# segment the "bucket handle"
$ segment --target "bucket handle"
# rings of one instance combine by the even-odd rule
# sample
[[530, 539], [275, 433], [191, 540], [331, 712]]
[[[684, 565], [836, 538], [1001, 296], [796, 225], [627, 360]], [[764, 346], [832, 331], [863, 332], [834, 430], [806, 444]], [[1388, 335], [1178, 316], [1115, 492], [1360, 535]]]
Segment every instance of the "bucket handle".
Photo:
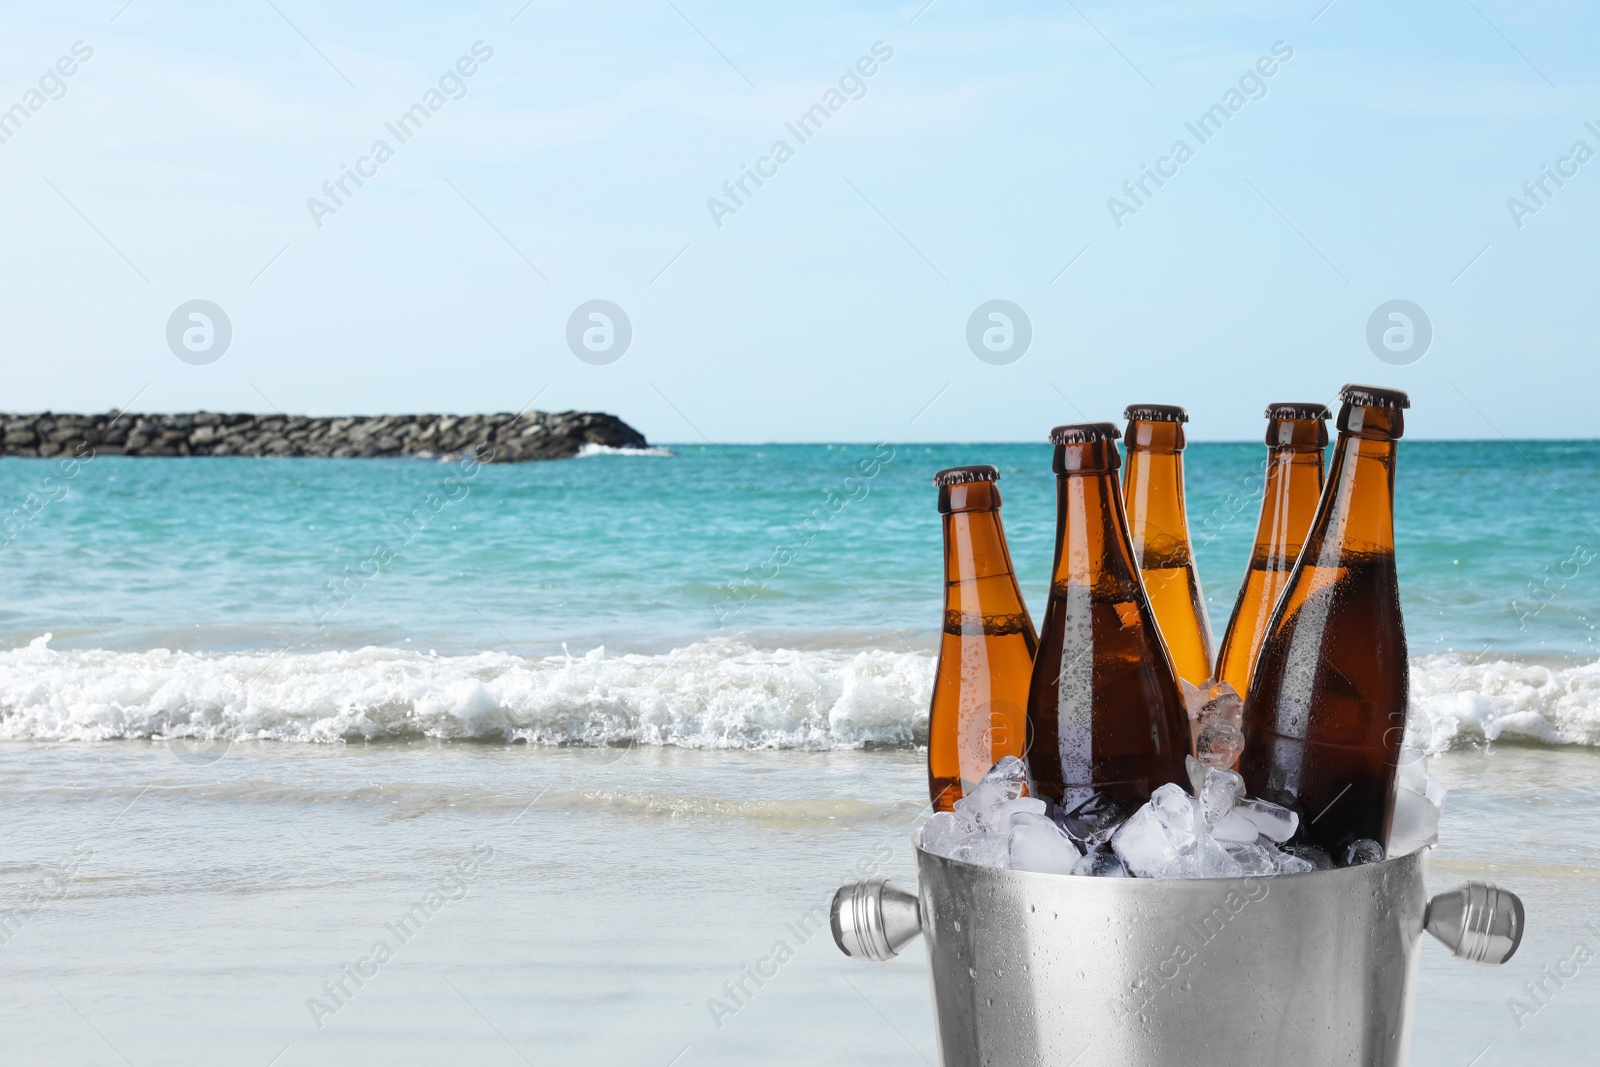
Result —
[[1472, 962], [1493, 965], [1505, 963], [1518, 950], [1525, 928], [1525, 911], [1522, 901], [1513, 893], [1486, 882], [1470, 881], [1458, 889], [1435, 896], [1429, 902], [1424, 919], [1424, 927], [1457, 957]]
[[835, 893], [831, 904], [830, 923], [835, 943], [847, 957], [876, 961], [887, 961], [923, 932], [918, 897], [880, 877], [846, 884]]

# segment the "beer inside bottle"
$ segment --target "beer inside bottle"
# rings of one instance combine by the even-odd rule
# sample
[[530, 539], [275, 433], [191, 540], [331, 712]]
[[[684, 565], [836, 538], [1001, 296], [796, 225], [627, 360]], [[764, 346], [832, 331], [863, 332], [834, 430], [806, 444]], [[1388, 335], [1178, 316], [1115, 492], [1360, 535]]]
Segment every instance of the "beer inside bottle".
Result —
[[1215, 678], [1229, 684], [1241, 697], [1247, 693], [1252, 673], [1274, 607], [1312, 525], [1324, 482], [1324, 460], [1328, 437], [1325, 421], [1332, 415], [1325, 405], [1313, 403], [1279, 403], [1267, 407], [1267, 454], [1261, 509], [1249, 565], [1218, 654]]
[[1145, 802], [1156, 787], [1169, 782], [1184, 783], [1190, 733], [1185, 706], [1169, 653], [1161, 639], [1135, 563], [1118, 482], [1117, 428], [1108, 422], [1057, 427], [1051, 434], [1058, 485], [1057, 531], [1051, 585], [1028, 695], [1028, 767], [1039, 797], [1070, 808], [1099, 792], [1131, 809]]
[[1184, 501], [1182, 454], [1186, 444], [1183, 426], [1188, 417], [1182, 406], [1133, 404], [1125, 410], [1127, 463], [1123, 485], [1132, 548], [1154, 616], [1180, 678], [1202, 689], [1211, 677], [1213, 645], [1209, 622], [1191, 548]]
[[1246, 700], [1244, 714], [1245, 749], [1240, 766], [1250, 794], [1293, 806], [1302, 814], [1300, 835], [1338, 857], [1353, 840], [1367, 838], [1386, 845], [1408, 701], [1408, 666], [1394, 555], [1392, 495], [1397, 445], [1409, 399], [1400, 391], [1349, 385], [1342, 390], [1334, 456], [1312, 528], [1271, 619]]
[[1004, 755], [1022, 756], [1026, 742], [1026, 699], [1037, 637], [1017, 583], [1001, 521], [997, 468], [983, 465], [940, 470], [933, 480], [939, 490], [938, 507], [943, 517], [945, 576], [943, 627], [929, 722], [928, 766], [930, 795], [936, 811], [949, 811]]

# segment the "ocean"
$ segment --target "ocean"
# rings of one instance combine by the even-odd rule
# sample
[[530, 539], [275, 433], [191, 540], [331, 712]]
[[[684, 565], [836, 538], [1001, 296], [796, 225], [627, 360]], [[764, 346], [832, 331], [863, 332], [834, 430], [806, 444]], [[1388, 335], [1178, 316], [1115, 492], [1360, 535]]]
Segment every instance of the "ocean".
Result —
[[[982, 461], [1001, 467], [1006, 527], [1026, 598], [1042, 609], [1054, 533], [1048, 445], [879, 445], [695, 446], [506, 466], [422, 460], [130, 459], [0, 460], [0, 794], [9, 826], [0, 860], [0, 986], [6, 1063], [217, 1062], [325, 1063], [537, 1062], [558, 1056], [617, 1063], [926, 1063], [936, 1058], [921, 948], [874, 968], [843, 959], [805, 920], [840, 882], [868, 868], [913, 885], [909, 832], [927, 803], [921, 760], [940, 606], [940, 528], [929, 476], [938, 468]], [[1574, 953], [1600, 881], [1600, 662], [1594, 621], [1600, 617], [1600, 442], [1405, 442], [1397, 476], [1397, 554], [1412, 662], [1411, 729], [1452, 791], [1430, 880], [1494, 879], [1525, 896], [1531, 928], [1518, 958], [1499, 970], [1469, 967], [1424, 944], [1414, 1063], [1570, 1063], [1600, 1039], [1600, 985], [1586, 970], [1532, 999], [1524, 984]], [[1214, 634], [1225, 627], [1254, 533], [1262, 446], [1196, 443], [1187, 451], [1188, 513]], [[725, 988], [780, 941], [794, 958], [736, 1005]], [[395, 925], [420, 900], [427, 922]]]
[[[1054, 488], [1047, 445], [679, 446], [655, 455], [599, 454], [564, 462], [479, 467], [449, 462], [210, 459], [0, 462], [0, 499], [19, 502], [0, 522], [0, 738], [39, 740], [172, 737], [316, 741], [420, 738], [814, 749], [923, 744], [941, 585], [940, 529], [929, 475], [944, 465], [987, 460], [1001, 467], [1006, 527], [1026, 598], [1042, 608], [1053, 540]], [[1600, 742], [1599, 569], [1600, 443], [1418, 443], [1402, 445], [1397, 494], [1397, 554], [1413, 669], [1416, 724], [1434, 751], [1507, 738], [1588, 746]], [[1187, 455], [1189, 518], [1213, 630], [1220, 640], [1249, 551], [1259, 498], [1260, 445], [1195, 444]]]

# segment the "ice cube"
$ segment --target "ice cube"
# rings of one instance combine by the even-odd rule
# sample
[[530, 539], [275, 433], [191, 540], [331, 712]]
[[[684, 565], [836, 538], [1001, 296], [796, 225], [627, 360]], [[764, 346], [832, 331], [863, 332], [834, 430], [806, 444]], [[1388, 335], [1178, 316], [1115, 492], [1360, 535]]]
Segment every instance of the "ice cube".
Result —
[[1384, 849], [1376, 840], [1368, 839], [1358, 839], [1347, 846], [1343, 853], [1341, 866], [1349, 867], [1380, 862], [1384, 859]]
[[1174, 783], [1166, 783], [1155, 790], [1147, 806], [1152, 809], [1176, 847], [1183, 847], [1194, 834], [1196, 818], [1194, 801], [1182, 787]]
[[1279, 873], [1279, 852], [1269, 844], [1232, 844], [1226, 846], [1229, 853], [1240, 867], [1243, 876], [1271, 876]]
[[1280, 853], [1278, 857], [1279, 875], [1309, 873], [1319, 869], [1316, 864], [1292, 853]]
[[1259, 832], [1254, 823], [1240, 813], [1230, 812], [1219, 820], [1211, 829], [1211, 835], [1217, 840], [1227, 845], [1238, 845], [1253, 844], [1258, 840]]
[[1006, 833], [978, 833], [967, 837], [958, 845], [952, 858], [970, 863], [1001, 868], [1009, 867], [1009, 855], [1010, 835]]
[[1074, 867], [1071, 873], [1080, 876], [1105, 877], [1131, 877], [1128, 869], [1116, 853], [1102, 850], [1086, 853]]
[[1236, 762], [1244, 747], [1244, 739], [1240, 729], [1220, 716], [1206, 721], [1196, 740], [1197, 755], [1201, 762], [1221, 768], [1229, 768]]
[[1139, 877], [1158, 877], [1177, 859], [1177, 849], [1173, 844], [1165, 827], [1152, 806], [1148, 804], [1138, 809], [1111, 837], [1111, 847], [1132, 874]]
[[1264, 837], [1274, 842], [1281, 843], [1289, 840], [1298, 829], [1299, 815], [1291, 810], [1269, 802], [1253, 798], [1243, 797], [1236, 801], [1233, 811], [1250, 820]]
[[1191, 721], [1198, 721], [1201, 709], [1207, 699], [1205, 691], [1180, 678], [1179, 683], [1185, 704], [1188, 717]]
[[1006, 793], [1006, 799], [1014, 799], [1024, 793], [1029, 785], [1026, 765], [1023, 760], [1015, 756], [1005, 756], [996, 762], [980, 782], [980, 787], [994, 787], [1003, 789]]
[[1019, 812], [1012, 816], [1009, 851], [1011, 869], [1048, 874], [1070, 874], [1081, 856], [1078, 849], [1054, 821], [1041, 814]]
[[1407, 855], [1437, 842], [1440, 811], [1426, 796], [1407, 787], [1397, 787], [1394, 813], [1389, 835], [1389, 854], [1393, 856]]
[[1420, 756], [1408, 762], [1405, 758], [1409, 753], [1403, 751], [1402, 760], [1396, 792], [1395, 810], [1389, 836], [1388, 856], [1405, 855], [1436, 843], [1442, 807], [1448, 791], [1443, 783], [1426, 771], [1426, 760]]
[[1228, 852], [1224, 846], [1209, 835], [1202, 833], [1181, 849], [1176, 860], [1163, 876], [1179, 878], [1222, 878], [1243, 876], [1243, 868]]
[[982, 825], [985, 821], [984, 815], [992, 813], [1007, 798], [1001, 798], [990, 792], [984, 792], [979, 788], [975, 788], [956, 801], [953, 806], [956, 813], [975, 825]]
[[1399, 758], [1397, 773], [1397, 786], [1401, 788], [1409, 788], [1419, 793], [1424, 793], [1427, 778], [1426, 757], [1422, 750], [1411, 745], [1409, 739], [1402, 749]]
[[1314, 870], [1331, 870], [1334, 866], [1333, 861], [1326, 851], [1315, 845], [1303, 844], [1289, 844], [1282, 846], [1281, 851], [1287, 856], [1292, 856], [1309, 862]]
[[990, 819], [994, 832], [1000, 832], [1014, 825], [1013, 819], [1015, 815], [1025, 813], [1043, 817], [1047, 809], [1046, 801], [1031, 797], [1020, 797], [1016, 799], [1004, 802], [995, 809]]
[[1208, 765], [1200, 762], [1191, 755], [1185, 755], [1185, 766], [1190, 786], [1190, 791], [1194, 796], [1199, 797], [1203, 790], [1206, 773]]
[[1219, 767], [1207, 767], [1204, 780], [1196, 795], [1199, 799], [1201, 814], [1207, 824], [1213, 826], [1230, 813], [1237, 799], [1245, 794], [1245, 781], [1237, 772]]
[[1022, 796], [1027, 789], [1026, 765], [1016, 756], [1007, 756], [999, 760], [976, 786], [955, 804], [955, 809], [974, 821], [984, 830], [993, 832], [1008, 829], [1004, 821], [994, 822], [994, 812], [1001, 804]]
[[1090, 851], [1107, 842], [1115, 831], [1127, 818], [1127, 811], [1106, 795], [1096, 793], [1078, 805], [1060, 819], [1063, 828], [1084, 851]]
[[1199, 717], [1203, 722], [1218, 718], [1239, 729], [1242, 725], [1243, 700], [1230, 684], [1225, 682], [1218, 682], [1210, 686], [1199, 712]]
[[964, 816], [953, 812], [940, 812], [935, 814], [922, 826], [919, 837], [919, 843], [924, 850], [947, 858], [955, 855], [958, 846], [969, 836], [977, 832], [976, 826]]
[[1435, 808], [1441, 811], [1448, 791], [1447, 787], [1430, 773], [1424, 773], [1426, 787], [1423, 794]]

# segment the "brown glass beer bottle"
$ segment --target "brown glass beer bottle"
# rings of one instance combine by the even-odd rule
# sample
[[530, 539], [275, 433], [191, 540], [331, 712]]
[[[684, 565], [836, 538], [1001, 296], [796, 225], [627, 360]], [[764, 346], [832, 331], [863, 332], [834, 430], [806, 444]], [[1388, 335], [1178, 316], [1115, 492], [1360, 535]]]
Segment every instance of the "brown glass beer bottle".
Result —
[[1183, 425], [1189, 417], [1181, 406], [1148, 404], [1127, 406], [1123, 416], [1128, 420], [1124, 441], [1127, 453], [1123, 490], [1133, 553], [1160, 632], [1180, 678], [1203, 689], [1211, 675], [1213, 646], [1210, 626], [1193, 557], [1185, 511], [1182, 454], [1186, 444]]
[[935, 811], [949, 811], [1004, 755], [1022, 756], [1026, 742], [1026, 699], [1037, 640], [1016, 579], [1001, 520], [997, 468], [981, 465], [942, 470], [934, 476], [944, 533], [945, 586], [942, 636], [929, 720], [928, 770], [930, 794]]
[[1028, 695], [1028, 766], [1038, 796], [1070, 809], [1098, 792], [1132, 810], [1162, 784], [1187, 781], [1184, 761], [1190, 747], [1187, 714], [1170, 655], [1161, 639], [1135, 563], [1118, 482], [1117, 429], [1110, 422], [1059, 426], [1051, 432], [1058, 485], [1058, 515], [1052, 581]]
[[1369, 838], [1385, 845], [1393, 809], [1396, 769], [1406, 721], [1409, 676], [1394, 554], [1393, 489], [1397, 446], [1409, 400], [1404, 392], [1349, 384], [1342, 391], [1334, 456], [1309, 535], [1271, 618], [1246, 699], [1244, 713], [1245, 750], [1240, 765], [1250, 794], [1291, 806], [1301, 812], [1301, 836], [1338, 858], [1353, 841]]
[[1220, 647], [1214, 677], [1229, 684], [1242, 697], [1247, 692], [1255, 662], [1273, 610], [1311, 526], [1324, 483], [1325, 449], [1329, 439], [1324, 421], [1332, 415], [1325, 405], [1314, 403], [1276, 403], [1265, 409], [1267, 456], [1261, 508], [1248, 569]]

